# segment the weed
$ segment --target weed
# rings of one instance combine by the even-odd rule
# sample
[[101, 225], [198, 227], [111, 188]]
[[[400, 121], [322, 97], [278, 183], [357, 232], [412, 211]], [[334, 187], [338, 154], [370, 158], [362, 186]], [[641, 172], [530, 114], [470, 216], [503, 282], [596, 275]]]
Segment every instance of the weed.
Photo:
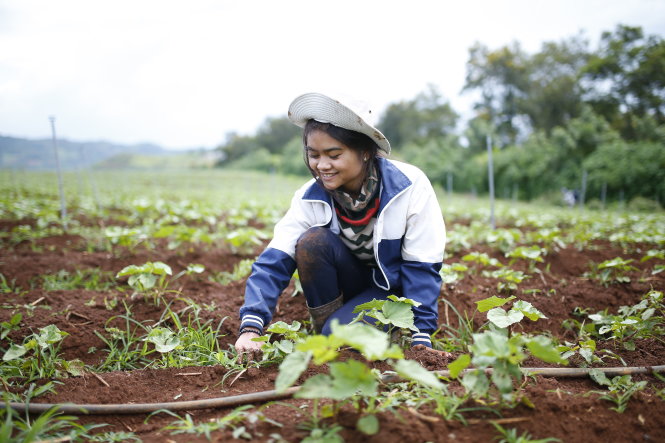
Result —
[[637, 392], [645, 389], [647, 382], [643, 381], [635, 382], [630, 375], [616, 376], [610, 380], [600, 369], [593, 369], [590, 373], [591, 378], [597, 383], [608, 388], [608, 392], [603, 392], [597, 391], [595, 392], [601, 394], [600, 399], [612, 402], [615, 406], [610, 409], [622, 414], [626, 410], [630, 398]]
[[616, 257], [616, 258], [604, 261], [598, 264], [590, 263], [591, 271], [584, 274], [584, 277], [590, 278], [596, 280], [604, 286], [606, 287], [614, 283], [628, 283], [631, 281], [628, 273], [639, 270], [630, 264], [634, 259], [624, 259], [620, 257]]
[[115, 283], [111, 273], [102, 271], [96, 268], [89, 269], [78, 269], [72, 272], [63, 269], [54, 274], [49, 274], [41, 275], [42, 284], [42, 288], [47, 291], [84, 289], [95, 291], [106, 291], [115, 287]]
[[504, 428], [496, 422], [490, 421], [500, 434], [499, 436], [495, 438], [500, 443], [537, 443], [558, 442], [562, 441], [559, 439], [550, 437], [542, 439], [532, 439], [531, 435], [526, 431], [520, 435], [517, 434], [517, 429], [513, 428], [507, 429]]

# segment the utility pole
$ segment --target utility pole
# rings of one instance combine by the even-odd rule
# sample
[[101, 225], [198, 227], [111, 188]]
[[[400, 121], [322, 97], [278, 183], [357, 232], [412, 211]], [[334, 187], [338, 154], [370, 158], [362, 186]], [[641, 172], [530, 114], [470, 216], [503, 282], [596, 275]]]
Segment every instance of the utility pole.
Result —
[[488, 178], [489, 186], [490, 208], [490, 223], [492, 230], [496, 229], [495, 217], [494, 206], [494, 185], [493, 166], [492, 149], [491, 138], [489, 133], [486, 138], [487, 149], [488, 153]]
[[63, 226], [65, 231], [67, 231], [67, 213], [64, 192], [63, 184], [62, 173], [60, 165], [58, 152], [56, 139], [55, 120], [54, 116], [49, 116], [52, 132], [52, 137], [53, 147], [55, 158], [57, 175], [58, 179], [58, 185], [60, 198], [61, 214], [61, 218]]

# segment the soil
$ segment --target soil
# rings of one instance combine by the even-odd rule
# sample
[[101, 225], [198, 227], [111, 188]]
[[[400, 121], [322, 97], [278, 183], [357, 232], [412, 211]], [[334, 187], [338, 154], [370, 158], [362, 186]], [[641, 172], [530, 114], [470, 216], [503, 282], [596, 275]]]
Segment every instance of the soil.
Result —
[[[39, 328], [53, 323], [68, 334], [61, 349], [66, 360], [79, 359], [91, 366], [104, 359], [104, 344], [94, 332], [103, 333], [105, 326], [114, 325], [125, 312], [123, 301], [130, 307], [134, 319], [148, 325], [159, 321], [164, 306], [157, 307], [149, 300], [130, 297], [131, 291], [43, 290], [40, 276], [66, 270], [99, 269], [113, 275], [127, 265], [156, 261], [166, 262], [177, 274], [192, 262], [205, 265], [205, 273], [176, 280], [170, 289], [177, 291], [166, 295], [174, 311], [185, 309], [184, 296], [209, 309], [201, 309], [202, 320], [223, 321], [218, 342], [225, 349], [234, 344], [239, 323], [237, 314], [243, 300], [244, 280], [223, 286], [207, 278], [214, 273], [232, 270], [235, 264], [254, 255], [237, 255], [223, 247], [185, 245], [173, 251], [161, 244], [152, 249], [116, 250], [112, 252], [90, 252], [85, 238], [64, 234], [20, 243], [0, 251], [0, 272], [22, 292], [2, 294], [0, 321], [7, 321], [15, 311], [24, 314], [20, 327], [8, 337], [16, 342]], [[665, 441], [665, 402], [655, 394], [665, 386], [651, 375], [634, 375], [633, 380], [648, 380], [649, 388], [633, 395], [624, 414], [610, 409], [613, 404], [599, 398], [600, 387], [589, 378], [571, 379], [539, 376], [525, 379], [525, 402], [514, 408], [500, 408], [501, 418], [478, 402], [467, 405], [471, 410], [463, 413], [465, 421], [444, 419], [430, 406], [398, 409], [379, 413], [380, 431], [374, 436], [366, 436], [355, 429], [360, 414], [349, 405], [342, 406], [335, 421], [344, 428], [340, 433], [346, 441], [391, 442], [416, 441], [493, 441], [499, 434], [489, 420], [498, 419], [504, 428], [517, 428], [519, 433], [528, 432], [534, 438], [554, 437], [564, 441]], [[650, 275], [656, 260], [640, 263], [640, 259], [652, 245], [633, 245], [629, 251], [604, 240], [580, 251], [571, 245], [549, 254], [533, 276], [521, 284], [517, 295], [542, 311], [548, 318], [533, 322], [525, 319], [516, 328], [524, 332], [547, 332], [561, 340], [572, 340], [575, 332], [562, 327], [562, 321], [575, 317], [575, 307], [586, 308], [591, 313], [607, 309], [614, 313], [620, 306], [636, 304], [650, 289], [665, 291], [665, 273]], [[55, 393], [39, 396], [34, 402], [124, 404], [194, 400], [273, 390], [278, 367], [251, 368], [240, 375], [228, 373], [222, 365], [173, 369], [143, 369], [100, 373], [60, 379]], [[308, 400], [288, 399], [262, 407], [263, 414], [270, 419], [243, 423], [254, 441], [270, 441], [277, 434], [287, 441], [299, 441], [308, 434], [297, 426], [305, 421], [312, 404]], [[154, 415], [79, 416], [80, 423], [107, 423], [100, 431], [132, 431], [145, 442], [209, 441], [204, 435], [174, 434], [165, 429], [175, 418], [163, 413]], [[496, 294], [497, 281], [474, 271], [455, 285], [444, 285], [442, 295], [459, 312], [473, 315], [476, 301]], [[637, 340], [634, 352], [608, 340], [598, 344], [624, 360], [606, 358], [602, 366], [648, 366], [665, 364], [665, 346], [660, 339]], [[592, 263], [616, 257], [632, 258], [638, 270], [630, 273], [631, 282], [604, 287], [583, 275]], [[282, 296], [274, 320], [308, 320], [308, 316], [302, 296], [291, 297], [293, 286]], [[445, 369], [449, 359], [426, 350], [409, 350], [406, 355], [431, 370]], [[185, 411], [198, 423], [227, 415], [229, 408]], [[440, 322], [457, 328], [458, 317], [446, 303], [440, 303]], [[232, 430], [212, 432], [211, 441], [246, 441], [232, 436]], [[19, 224], [30, 224], [31, 220], [0, 220], [0, 230], [8, 231]], [[446, 263], [459, 262], [468, 249], [446, 258]], [[525, 366], [547, 366], [532, 357]], [[310, 368], [300, 381], [310, 375], [325, 368]], [[472, 250], [490, 253], [490, 249], [475, 245]], [[491, 255], [507, 264], [507, 259], [493, 251]], [[473, 317], [477, 327], [483, 321], [479, 313]], [[526, 271], [526, 264], [515, 263], [514, 267]], [[346, 353], [343, 358], [359, 358], [352, 353]], [[109, 306], [111, 300], [119, 301], [114, 307]], [[583, 363], [572, 359], [573, 365]]]

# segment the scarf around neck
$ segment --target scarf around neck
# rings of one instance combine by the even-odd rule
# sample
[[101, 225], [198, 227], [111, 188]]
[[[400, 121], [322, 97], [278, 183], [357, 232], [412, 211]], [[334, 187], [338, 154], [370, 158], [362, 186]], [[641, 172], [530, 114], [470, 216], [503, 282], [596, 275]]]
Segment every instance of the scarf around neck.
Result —
[[346, 211], [351, 212], [358, 212], [363, 211], [376, 195], [379, 183], [379, 179], [376, 167], [375, 162], [371, 162], [369, 168], [368, 175], [361, 187], [358, 197], [355, 199], [349, 194], [339, 189], [331, 191], [332, 196], [337, 204]]

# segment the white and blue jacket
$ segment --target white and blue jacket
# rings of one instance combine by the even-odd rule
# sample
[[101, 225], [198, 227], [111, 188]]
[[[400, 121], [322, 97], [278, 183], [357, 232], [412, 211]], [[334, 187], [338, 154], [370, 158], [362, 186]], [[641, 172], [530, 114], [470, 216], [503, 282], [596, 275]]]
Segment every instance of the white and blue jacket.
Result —
[[[421, 333], [414, 334], [414, 343], [419, 342], [430, 346], [429, 335], [438, 328], [438, 300], [442, 281], [439, 273], [442, 263], [446, 237], [443, 216], [432, 186], [424, 173], [415, 166], [379, 157], [377, 163], [380, 173], [381, 180], [379, 209], [374, 229], [374, 254], [378, 267], [373, 269], [373, 277], [375, 285], [386, 290], [401, 288], [402, 295], [420, 303], [420, 307], [414, 307], [415, 325]], [[305, 231], [314, 226], [328, 227], [339, 234], [339, 227], [334, 213], [332, 197], [312, 179], [296, 192], [287, 213], [275, 226], [273, 239], [254, 264], [246, 285], [244, 305], [240, 308], [241, 328], [249, 326], [261, 329], [270, 322], [279, 296], [288, 284], [296, 268], [295, 251], [296, 242]]]

